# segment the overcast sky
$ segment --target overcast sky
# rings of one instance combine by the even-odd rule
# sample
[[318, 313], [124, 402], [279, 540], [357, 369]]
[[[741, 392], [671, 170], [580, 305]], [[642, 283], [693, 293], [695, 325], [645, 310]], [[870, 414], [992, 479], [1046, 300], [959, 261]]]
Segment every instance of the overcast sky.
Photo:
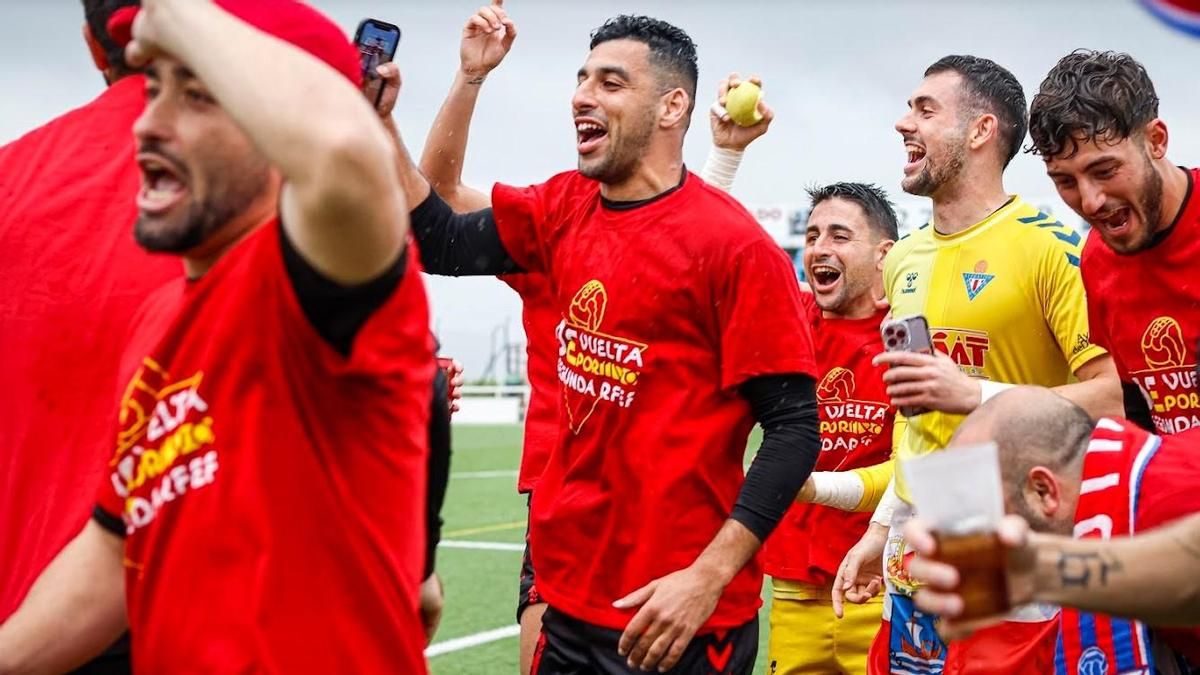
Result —
[[[719, 78], [733, 70], [763, 76], [767, 99], [778, 114], [769, 136], [747, 153], [734, 193], [750, 207], [802, 204], [804, 185], [835, 180], [863, 180], [881, 184], [904, 205], [921, 205], [898, 191], [904, 152], [893, 125], [926, 65], [948, 53], [969, 53], [992, 58], [1014, 72], [1030, 96], [1057, 58], [1078, 47], [1128, 51], [1145, 64], [1163, 101], [1160, 112], [1171, 130], [1171, 157], [1183, 165], [1200, 162], [1200, 89], [1195, 72], [1200, 59], [1200, 41], [1162, 26], [1133, 0], [833, 0], [716, 2], [706, 0], [577, 2], [573, 0], [509, 0], [505, 3], [520, 31], [513, 53], [486, 83], [468, 151], [465, 180], [483, 188], [495, 182], [534, 183], [575, 165], [574, 138], [569, 107], [576, 71], [586, 56], [589, 30], [616, 13], [643, 13], [663, 18], [687, 30], [699, 46], [701, 93], [684, 158], [698, 171], [709, 146], [705, 111]], [[79, 36], [83, 16], [77, 0], [0, 0], [0, 144], [95, 96], [103, 85]], [[351, 32], [362, 17], [371, 16], [398, 24], [404, 33], [397, 56], [404, 70], [404, 89], [397, 115], [409, 146], [418, 151], [457, 66], [458, 38], [463, 21], [483, 0], [319, 0], [315, 3]], [[464, 359], [473, 378], [486, 366], [494, 329], [506, 325], [513, 339], [521, 339], [518, 299], [506, 286], [492, 279], [431, 279], [430, 284], [443, 350]], [[1053, 190], [1038, 159], [1022, 154], [1010, 166], [1006, 188], [1036, 201], [1053, 202]]]

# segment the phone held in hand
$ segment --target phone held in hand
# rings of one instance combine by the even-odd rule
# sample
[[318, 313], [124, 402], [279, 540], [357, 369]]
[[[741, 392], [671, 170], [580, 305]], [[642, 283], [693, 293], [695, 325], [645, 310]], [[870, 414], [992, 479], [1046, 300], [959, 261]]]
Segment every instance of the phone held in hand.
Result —
[[[885, 321], [881, 327], [881, 334], [885, 350], [890, 352], [903, 351], [924, 354], [932, 354], [933, 350], [931, 335], [926, 318], [922, 314]], [[905, 406], [899, 409], [900, 414], [906, 417], [910, 417], [926, 413], [928, 409]]]
[[401, 37], [401, 31], [396, 25], [367, 17], [358, 26], [354, 41], [359, 51], [364, 92], [373, 105], [378, 106], [382, 91], [382, 82], [376, 71], [379, 66], [393, 60]]

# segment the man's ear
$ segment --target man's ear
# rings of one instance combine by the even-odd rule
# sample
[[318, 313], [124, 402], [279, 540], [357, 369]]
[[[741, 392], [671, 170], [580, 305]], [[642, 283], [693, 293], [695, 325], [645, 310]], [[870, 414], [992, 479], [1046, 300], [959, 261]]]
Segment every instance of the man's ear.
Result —
[[1061, 487], [1056, 476], [1053, 471], [1046, 467], [1038, 465], [1030, 469], [1027, 478], [1028, 491], [1036, 502], [1036, 506], [1047, 520], [1053, 518], [1063, 506]]
[[96, 68], [102, 72], [108, 71], [110, 67], [105, 50], [93, 33], [89, 24], [85, 21], [82, 27], [83, 37], [87, 45]]
[[686, 126], [690, 104], [690, 98], [686, 91], [681, 88], [676, 88], [663, 95], [663, 115], [660, 119], [660, 126], [664, 128], [674, 127], [682, 120]]
[[876, 265], [877, 271], [882, 272], [884, 268], [884, 262], [888, 253], [896, 242], [893, 240], [887, 239], [877, 243], [876, 254]]

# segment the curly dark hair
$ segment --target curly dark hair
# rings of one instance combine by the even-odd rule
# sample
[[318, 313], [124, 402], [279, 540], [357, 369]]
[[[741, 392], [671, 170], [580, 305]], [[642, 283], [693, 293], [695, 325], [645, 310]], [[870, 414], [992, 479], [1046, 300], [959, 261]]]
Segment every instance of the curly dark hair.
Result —
[[124, 57], [124, 48], [116, 43], [108, 33], [107, 24], [114, 13], [119, 9], [126, 7], [135, 7], [140, 6], [140, 0], [82, 0], [86, 21], [92, 34], [103, 49], [109, 65], [118, 76], [126, 75], [132, 72], [126, 63]]
[[664, 77], [665, 83], [671, 88], [683, 88], [690, 97], [689, 114], [694, 110], [698, 78], [698, 65], [696, 45], [685, 31], [667, 22], [649, 17], [637, 15], [620, 15], [608, 20], [591, 33], [590, 50], [603, 42], [628, 38], [648, 45], [650, 61]]
[[899, 240], [897, 216], [886, 192], [877, 185], [854, 182], [838, 182], [822, 186], [807, 187], [811, 208], [815, 208], [819, 204], [830, 199], [839, 198], [855, 203], [863, 210], [867, 217], [868, 224], [878, 239]]
[[1027, 129], [1026, 100], [1021, 84], [1010, 71], [989, 59], [968, 55], [947, 55], [929, 66], [924, 73], [926, 77], [944, 72], [955, 72], [961, 77], [966, 88], [966, 100], [973, 112], [994, 114], [999, 122], [1001, 146], [1006, 153], [1004, 163], [1005, 168], [1020, 150]]
[[1047, 159], [1064, 155], [1069, 158], [1078, 151], [1079, 145], [1100, 138], [1118, 141], [1130, 137], [1158, 116], [1158, 97], [1148, 73], [1140, 63], [1127, 54], [1108, 51], [1104, 52], [1080, 49], [1060, 59], [1047, 75], [1030, 106], [1030, 133], [1032, 144], [1027, 151]]

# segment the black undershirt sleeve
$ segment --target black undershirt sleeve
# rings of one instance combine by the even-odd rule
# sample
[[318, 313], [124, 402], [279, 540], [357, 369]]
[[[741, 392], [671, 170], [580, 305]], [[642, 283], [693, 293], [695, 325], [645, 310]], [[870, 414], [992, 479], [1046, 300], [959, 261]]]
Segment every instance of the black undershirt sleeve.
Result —
[[98, 505], [93, 508], [92, 518], [96, 523], [109, 532], [123, 539], [126, 537], [126, 527], [124, 521], [120, 517], [110, 513]]
[[410, 213], [413, 234], [418, 244], [423, 268], [427, 273], [450, 276], [490, 276], [522, 272], [520, 266], [512, 259], [502, 243], [491, 207], [471, 213], [458, 214], [439, 196], [431, 190], [429, 196]]
[[305, 316], [321, 337], [344, 356], [349, 356], [357, 333], [375, 311], [382, 306], [397, 288], [405, 273], [407, 254], [402, 251], [394, 263], [376, 278], [363, 284], [347, 286], [328, 278], [310, 264], [296, 249], [280, 223], [280, 239], [285, 267]]
[[750, 404], [754, 417], [763, 429], [762, 442], [748, 471], [731, 516], [749, 529], [764, 542], [781, 520], [815, 466], [820, 447], [819, 422], [814, 380], [805, 374], [761, 376], [751, 379], [741, 385], [739, 392]]
[[1125, 417], [1136, 424], [1144, 430], [1156, 433], [1152, 419], [1150, 409], [1138, 385], [1128, 382], [1121, 382], [1124, 402]]
[[446, 494], [451, 460], [451, 417], [448, 392], [449, 384], [445, 370], [439, 367], [436, 372], [434, 382], [431, 414], [429, 428], [429, 451], [426, 521], [426, 552], [424, 574], [423, 578], [427, 578], [435, 571], [436, 561], [436, 550], [439, 543], [443, 521], [440, 515]]

